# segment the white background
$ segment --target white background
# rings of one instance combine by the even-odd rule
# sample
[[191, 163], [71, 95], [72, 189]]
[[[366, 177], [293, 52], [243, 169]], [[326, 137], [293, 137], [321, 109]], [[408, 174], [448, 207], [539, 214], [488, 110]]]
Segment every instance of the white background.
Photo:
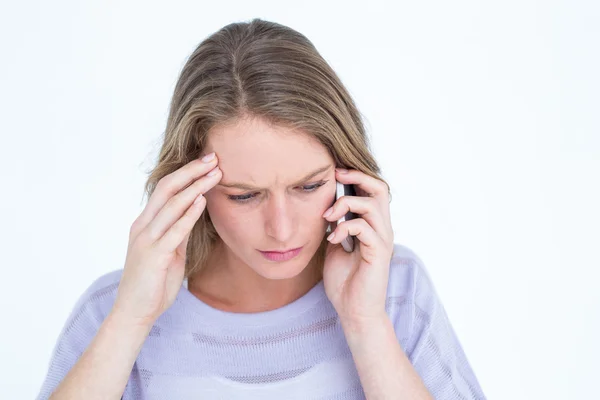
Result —
[[417, 2], [295, 2], [101, 1], [3, 2], [0, 17], [1, 202], [0, 206], [1, 282], [0, 398], [31, 399], [38, 393], [59, 331], [79, 295], [99, 275], [123, 267], [130, 225], [143, 209], [143, 184], [156, 154], [174, 84], [186, 58], [203, 39], [226, 24], [258, 17], [287, 25], [306, 35], [341, 77], [363, 114], [376, 156], [393, 191], [392, 212], [396, 241], [414, 250], [425, 262], [484, 392], [491, 399], [563, 399], [596, 398], [600, 331], [599, 251], [600, 235], [600, 99], [600, 8], [597, 2], [512, 0], [502, 2], [461, 0]]

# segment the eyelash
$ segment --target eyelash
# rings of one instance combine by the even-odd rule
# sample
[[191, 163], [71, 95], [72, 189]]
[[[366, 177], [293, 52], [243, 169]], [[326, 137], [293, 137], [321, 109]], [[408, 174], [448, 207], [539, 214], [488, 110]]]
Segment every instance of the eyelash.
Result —
[[[255, 196], [252, 194], [247, 194], [243, 195], [229, 195], [228, 198], [232, 200], [240, 203], [244, 203], [248, 202], [254, 198]], [[324, 185], [327, 181], [321, 181], [319, 182], [314, 184], [302, 186], [304, 192], [306, 193], [310, 193], [314, 192], [320, 187]], [[307, 191], [306, 188], [310, 188]]]

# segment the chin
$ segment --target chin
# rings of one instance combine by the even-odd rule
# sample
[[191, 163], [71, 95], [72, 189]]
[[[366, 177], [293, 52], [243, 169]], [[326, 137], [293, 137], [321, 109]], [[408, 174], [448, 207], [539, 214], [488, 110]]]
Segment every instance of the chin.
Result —
[[[292, 260], [282, 263], [273, 263], [263, 259], [258, 261], [255, 265], [254, 271], [261, 276], [267, 279], [279, 280], [284, 279], [290, 279], [295, 277], [301, 273], [308, 264], [301, 258], [296, 260]], [[259, 257], [263, 257], [259, 255]]]

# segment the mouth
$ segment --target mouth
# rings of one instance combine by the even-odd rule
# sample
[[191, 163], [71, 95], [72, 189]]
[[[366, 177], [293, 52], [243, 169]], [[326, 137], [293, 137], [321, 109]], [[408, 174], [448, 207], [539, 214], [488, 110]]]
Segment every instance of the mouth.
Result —
[[296, 257], [301, 251], [303, 247], [299, 247], [301, 248], [292, 249], [284, 251], [259, 251], [265, 258], [271, 261], [287, 261], [291, 259]]

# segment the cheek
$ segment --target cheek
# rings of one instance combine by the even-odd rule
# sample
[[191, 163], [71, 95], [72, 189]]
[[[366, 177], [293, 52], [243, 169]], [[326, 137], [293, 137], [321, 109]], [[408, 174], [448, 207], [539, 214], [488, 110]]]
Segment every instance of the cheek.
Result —
[[208, 211], [214, 226], [220, 236], [235, 238], [242, 238], [251, 235], [255, 235], [252, 227], [259, 226], [249, 219], [249, 215], [240, 214], [235, 207], [230, 206], [227, 204], [228, 200], [218, 199], [214, 196], [211, 198], [207, 195], [207, 206], [205, 212]]
[[205, 195], [207, 200], [206, 209], [203, 211], [209, 213], [211, 220], [217, 231], [225, 229], [229, 229], [230, 222], [230, 213], [227, 206], [222, 199], [217, 198], [214, 193], [208, 193]]
[[321, 224], [327, 224], [328, 222], [325, 218], [321, 217], [328, 208], [330, 208], [334, 204], [335, 196], [335, 191], [330, 188], [323, 188], [324, 190], [320, 193], [314, 196], [314, 199], [312, 201], [305, 203], [303, 213], [302, 211], [303, 218], [309, 219], [310, 223]]
[[213, 222], [219, 220], [222, 213], [222, 205], [218, 201], [217, 202], [213, 193], [208, 192], [204, 194], [206, 200], [206, 204], [204, 212], [208, 212]]
[[335, 182], [333, 185], [327, 185], [328, 187], [323, 190], [324, 194], [322, 198], [321, 196], [320, 203], [320, 216], [329, 208], [334, 204], [335, 200], [336, 184], [335, 186]]

